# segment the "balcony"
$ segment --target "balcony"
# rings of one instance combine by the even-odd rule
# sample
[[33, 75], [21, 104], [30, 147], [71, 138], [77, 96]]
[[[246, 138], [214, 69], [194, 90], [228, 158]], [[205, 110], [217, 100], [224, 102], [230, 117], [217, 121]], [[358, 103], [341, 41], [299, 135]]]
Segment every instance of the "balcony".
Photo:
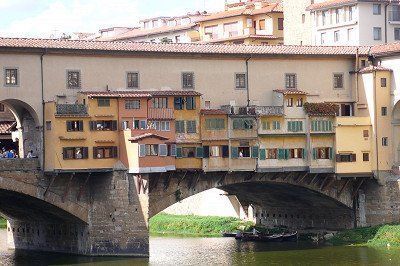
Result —
[[257, 115], [264, 116], [283, 116], [284, 114], [284, 110], [283, 106], [257, 106], [255, 110]]
[[388, 21], [391, 23], [397, 23], [395, 24], [399, 23], [400, 25], [400, 11], [389, 11], [388, 14]]
[[255, 116], [256, 114], [256, 106], [238, 106], [225, 105], [221, 106], [221, 109], [225, 111], [230, 115], [245, 116]]
[[149, 108], [148, 111], [148, 119], [151, 120], [170, 120], [174, 119], [174, 110], [171, 108]]
[[87, 106], [83, 104], [57, 104], [56, 107], [56, 116], [88, 116]]

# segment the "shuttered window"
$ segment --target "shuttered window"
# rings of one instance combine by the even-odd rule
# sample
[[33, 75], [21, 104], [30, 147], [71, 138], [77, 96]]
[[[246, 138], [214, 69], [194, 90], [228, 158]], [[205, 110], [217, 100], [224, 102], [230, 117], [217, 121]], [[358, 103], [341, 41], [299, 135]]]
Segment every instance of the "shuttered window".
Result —
[[233, 118], [233, 129], [236, 130], [248, 130], [253, 129], [254, 124], [252, 119], [239, 118], [235, 118], [234, 120]]
[[66, 147], [64, 148], [63, 149], [63, 158], [64, 160], [73, 159], [88, 159], [88, 147]]
[[103, 159], [114, 158], [118, 158], [118, 148], [115, 146], [111, 146], [113, 147], [93, 147], [93, 158], [96, 159]]
[[185, 89], [193, 89], [194, 87], [194, 73], [192, 72], [183, 72], [182, 75], [182, 88]]
[[293, 89], [297, 87], [297, 78], [296, 74], [292, 73], [289, 73], [285, 74], [285, 87], [287, 88], [291, 88]]
[[166, 144], [160, 144], [159, 147], [159, 156], [167, 156], [168, 154], [168, 148]]
[[280, 122], [278, 121], [273, 121], [272, 124], [272, 129], [275, 130], [280, 130], [281, 126], [280, 127]]
[[125, 100], [125, 109], [140, 109], [140, 100]]
[[206, 128], [208, 130], [221, 130], [225, 129], [225, 119], [221, 118], [209, 118], [205, 120]]
[[140, 144], [139, 147], [139, 157], [145, 157], [146, 155], [146, 145], [144, 144]]
[[139, 86], [139, 73], [137, 72], [128, 72], [127, 75], [127, 88], [138, 88]]
[[184, 108], [184, 98], [182, 97], [175, 97], [174, 100], [174, 106], [175, 110], [183, 110]]
[[187, 133], [194, 133], [198, 132], [196, 130], [196, 121], [186, 121], [186, 127]]
[[76, 121], [66, 121], [66, 123], [67, 131], [70, 132], [83, 131], [83, 121], [79, 120], [74, 120]]
[[175, 125], [176, 133], [185, 133], [185, 122], [181, 120], [177, 120], [179, 121], [175, 121]]
[[110, 105], [110, 99], [106, 98], [99, 98], [98, 100], [97, 98], [98, 107], [109, 107]]
[[290, 132], [299, 132], [303, 131], [303, 122], [301, 121], [288, 121], [288, 126], [287, 130]]
[[170, 152], [170, 156], [174, 156], [173, 157], [177, 156], [177, 149], [176, 144], [171, 144], [169, 147]]
[[332, 121], [322, 120], [313, 120], [311, 123], [311, 131], [316, 132], [327, 132], [332, 131], [333, 127], [333, 125]]
[[318, 148], [313, 148], [313, 159], [316, 160], [323, 159], [327, 159], [332, 160], [334, 156], [333, 153], [333, 148], [329, 147], [320, 147]]
[[90, 128], [90, 130], [95, 131], [114, 131], [118, 130], [118, 122], [115, 120], [100, 120], [96, 121], [91, 121], [89, 122]]
[[195, 110], [196, 108], [195, 98], [193, 97], [186, 97], [186, 109], [189, 110]]

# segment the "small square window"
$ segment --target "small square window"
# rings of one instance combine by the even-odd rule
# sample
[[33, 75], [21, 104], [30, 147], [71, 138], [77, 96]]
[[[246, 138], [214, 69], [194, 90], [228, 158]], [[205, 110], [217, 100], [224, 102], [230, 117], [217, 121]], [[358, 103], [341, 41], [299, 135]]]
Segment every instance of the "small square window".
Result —
[[14, 68], [6, 68], [5, 71], [5, 85], [8, 86], [15, 86], [19, 85], [19, 80], [18, 69]]
[[340, 38], [340, 31], [334, 31], [334, 42], [339, 42]]
[[381, 4], [373, 4], [373, 15], [381, 15]]
[[381, 115], [383, 116], [387, 116], [387, 107], [381, 107]]
[[128, 72], [127, 75], [127, 88], [139, 88], [139, 73], [137, 72]]
[[386, 78], [381, 78], [381, 87], [386, 87], [387, 86], [387, 82]]
[[99, 98], [98, 100], [97, 98], [98, 107], [109, 107], [110, 105], [110, 99], [104, 98]]
[[293, 107], [293, 98], [288, 98], [287, 101], [287, 107]]
[[297, 98], [296, 106], [298, 107], [302, 107], [303, 105], [303, 98], [299, 98], [298, 100]]
[[382, 140], [382, 146], [388, 146], [388, 137], [383, 137]]
[[46, 130], [50, 131], [52, 128], [52, 122], [50, 121], [46, 121]]
[[369, 136], [369, 130], [363, 130], [363, 136], [364, 138], [368, 138]]
[[140, 109], [140, 100], [125, 100], [125, 109]]
[[382, 32], [381, 27], [373, 27], [373, 34], [374, 40], [381, 40], [382, 38]]
[[182, 75], [182, 87], [185, 89], [193, 89], [194, 87], [194, 73], [192, 72], [183, 72]]
[[284, 30], [284, 18], [278, 18], [278, 30]]
[[394, 31], [394, 40], [398, 41], [399, 39], [400, 41], [400, 28], [395, 28]]
[[236, 89], [246, 89], [246, 74], [244, 73], [236, 73], [235, 76], [235, 85]]
[[343, 87], [343, 74], [334, 74], [333, 78], [334, 80], [334, 84], [333, 84], [335, 89], [342, 89]]
[[68, 70], [67, 73], [67, 88], [70, 89], [79, 89], [81, 86], [81, 78], [80, 71], [76, 70]]
[[285, 74], [285, 87], [288, 88], [293, 88], [293, 89], [297, 87], [297, 78], [296, 74], [292, 73], [289, 73]]
[[369, 153], [363, 153], [363, 160], [364, 162], [368, 162], [369, 160]]

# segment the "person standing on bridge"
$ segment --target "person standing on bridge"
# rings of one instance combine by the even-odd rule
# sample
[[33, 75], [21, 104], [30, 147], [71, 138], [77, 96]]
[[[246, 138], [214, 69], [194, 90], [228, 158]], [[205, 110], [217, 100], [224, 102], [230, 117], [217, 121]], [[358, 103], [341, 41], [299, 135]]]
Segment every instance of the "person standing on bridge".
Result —
[[34, 151], [30, 150], [27, 155], [26, 158], [33, 158], [33, 152]]

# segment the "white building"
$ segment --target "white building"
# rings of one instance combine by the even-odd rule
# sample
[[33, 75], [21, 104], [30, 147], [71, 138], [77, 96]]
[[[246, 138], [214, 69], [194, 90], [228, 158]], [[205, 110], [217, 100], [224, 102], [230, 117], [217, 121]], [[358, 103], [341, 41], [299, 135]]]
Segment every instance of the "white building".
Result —
[[399, 0], [283, 0], [285, 22], [284, 42], [288, 45], [372, 45], [392, 42], [400, 40], [400, 15]]

